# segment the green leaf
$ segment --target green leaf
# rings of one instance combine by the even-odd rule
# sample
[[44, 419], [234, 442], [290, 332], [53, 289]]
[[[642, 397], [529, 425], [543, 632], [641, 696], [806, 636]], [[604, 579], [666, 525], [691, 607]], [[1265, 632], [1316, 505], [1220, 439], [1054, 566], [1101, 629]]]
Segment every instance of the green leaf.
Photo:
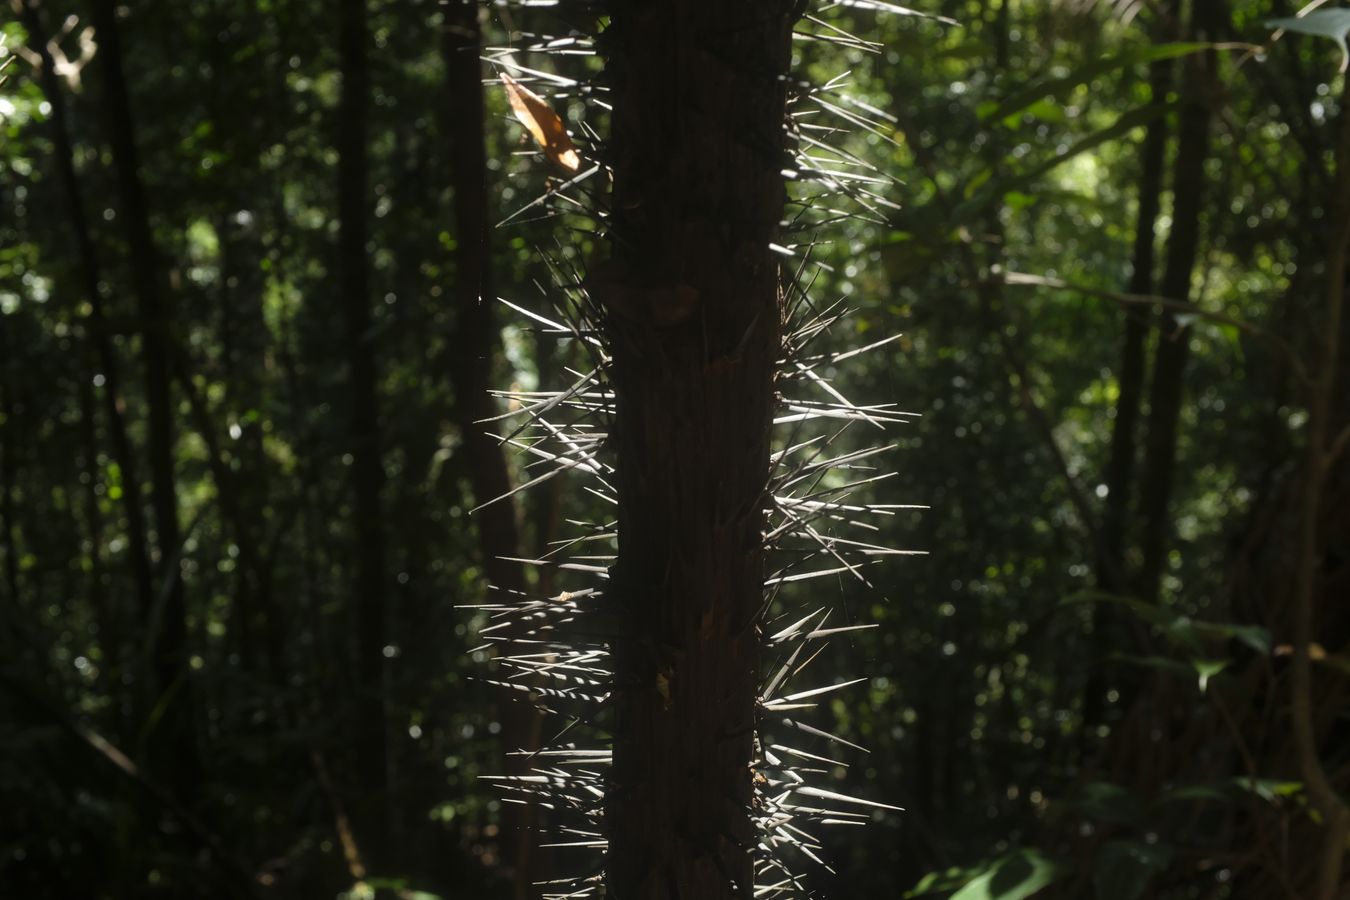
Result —
[[1147, 45], [1119, 55], [1092, 61], [1065, 75], [1037, 80], [998, 104], [986, 109], [982, 107], [977, 113], [981, 120], [1003, 120], [1026, 111], [1035, 113], [1044, 107], [1035, 106], [1049, 96], [1062, 102], [1072, 90], [1112, 71], [1137, 65], [1176, 58], [1211, 48], [1212, 44], [1195, 42]]
[[1158, 804], [1189, 801], [1246, 804], [1251, 801], [1244, 795], [1253, 794], [1267, 802], [1274, 803], [1280, 798], [1294, 796], [1303, 790], [1302, 782], [1236, 777], [1234, 778], [1182, 786], [1160, 795], [1157, 799]]
[[1067, 871], [1067, 866], [1044, 856], [1034, 849], [1021, 849], [998, 860], [986, 871], [969, 882], [952, 896], [950, 900], [1023, 900], [1048, 885]]
[[1202, 695], [1206, 692], [1208, 683], [1211, 678], [1221, 673], [1230, 663], [1226, 660], [1211, 660], [1195, 659], [1190, 662], [1198, 676], [1198, 684]]
[[1222, 789], [1211, 784], [1198, 784], [1181, 787], [1159, 796], [1156, 802], [1160, 804], [1181, 801], [1232, 802], [1233, 797]]
[[966, 884], [977, 874], [982, 871], [982, 867], [972, 868], [951, 867], [945, 870], [931, 872], [927, 874], [911, 889], [903, 895], [906, 900], [910, 900], [934, 893], [956, 890]]
[[1021, 111], [1004, 117], [1001, 123], [1005, 128], [1015, 128], [1020, 122], [1023, 115], [1028, 115], [1035, 119], [1045, 123], [1054, 124], [1065, 124], [1069, 121], [1062, 105], [1047, 97], [1037, 100]]
[[1273, 19], [1264, 23], [1267, 28], [1276, 29], [1323, 37], [1333, 40], [1341, 50], [1342, 58], [1340, 69], [1343, 73], [1350, 62], [1350, 50], [1347, 46], [1347, 33], [1350, 33], [1350, 9], [1318, 9], [1302, 17]]
[[1239, 777], [1232, 780], [1233, 785], [1242, 790], [1255, 794], [1262, 799], [1268, 802], [1275, 802], [1278, 798], [1294, 796], [1303, 790], [1303, 782], [1295, 781], [1282, 781], [1271, 779], [1259, 779]]
[[1135, 900], [1147, 890], [1149, 882], [1170, 864], [1173, 854], [1169, 846], [1133, 841], [1118, 840], [1109, 842], [1098, 852], [1093, 870], [1094, 893], [1098, 900]]
[[[1155, 627], [1173, 643], [1197, 653], [1202, 649], [1204, 641], [1236, 640], [1262, 655], [1269, 655], [1273, 648], [1273, 640], [1268, 629], [1261, 626], [1196, 620], [1161, 605], [1143, 602], [1135, 598], [1084, 590], [1062, 600], [1064, 605], [1088, 602], [1114, 603], [1127, 608], [1141, 620]], [[1118, 658], [1153, 666], [1155, 658], [1123, 657]]]
[[1111, 661], [1169, 672], [1178, 675], [1188, 677], [1193, 674], [1193, 670], [1188, 666], [1176, 660], [1170, 658], [1157, 656], [1142, 656], [1119, 653], [1113, 653], [1108, 657]]
[[1080, 787], [1064, 805], [1085, 818], [1098, 822], [1120, 825], [1136, 825], [1142, 823], [1145, 812], [1144, 807], [1135, 794], [1123, 786], [1109, 782], [1088, 782]]
[[1268, 655], [1272, 652], [1273, 642], [1269, 630], [1259, 625], [1242, 625], [1227, 623], [1192, 621], [1191, 625], [1200, 631], [1214, 637], [1237, 640], [1263, 655]]

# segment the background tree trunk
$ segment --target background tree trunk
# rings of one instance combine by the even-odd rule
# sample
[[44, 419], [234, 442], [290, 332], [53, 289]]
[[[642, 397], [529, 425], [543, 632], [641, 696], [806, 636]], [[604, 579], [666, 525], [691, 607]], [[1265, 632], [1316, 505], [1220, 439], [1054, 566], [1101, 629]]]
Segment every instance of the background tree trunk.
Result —
[[[33, 0], [27, 0], [19, 10], [32, 47], [42, 61], [40, 79], [44, 95], [51, 106], [50, 125], [54, 150], [53, 160], [64, 197], [67, 226], [75, 244], [79, 284], [89, 311], [85, 318], [86, 338], [96, 352], [96, 373], [103, 376], [101, 395], [113, 460], [117, 463], [127, 525], [125, 531], [137, 613], [142, 617], [152, 608], [154, 595], [147, 522], [137, 462], [127, 430], [121, 372], [99, 286], [102, 273], [86, 211], [86, 205], [75, 167], [65, 99], [48, 44], [48, 36], [40, 6]], [[120, 653], [121, 647], [109, 648], [114, 661]]]
[[187, 613], [181, 570], [182, 541], [179, 528], [175, 462], [176, 444], [170, 362], [171, 312], [164, 300], [164, 274], [155, 244], [143, 185], [116, 18], [117, 4], [111, 0], [94, 0], [92, 18], [99, 36], [104, 88], [103, 105], [118, 186], [123, 226], [130, 254], [131, 273], [141, 321], [141, 350], [145, 373], [148, 420], [148, 447], [158, 552], [156, 606], [163, 597], [162, 620], [155, 609], [144, 610], [158, 691], [171, 693], [158, 740], [157, 769], [179, 798], [186, 801], [195, 791], [202, 771], [195, 736], [193, 694], [188, 665]]
[[384, 478], [379, 431], [376, 362], [372, 343], [369, 293], [367, 127], [369, 97], [367, 13], [364, 0], [343, 0], [339, 10], [340, 24], [339, 44], [342, 85], [338, 114], [339, 291], [345, 316], [346, 355], [349, 368], [350, 404], [349, 434], [354, 502], [355, 573], [354, 588], [357, 695], [353, 725], [360, 800], [357, 825], [368, 870], [380, 875], [387, 858], [387, 838], [390, 821], [387, 792], [388, 772], [384, 647], [386, 642], [385, 573], [381, 501]]
[[[445, 124], [450, 146], [454, 218], [458, 239], [455, 252], [455, 331], [449, 345], [449, 368], [454, 397], [452, 413], [461, 435], [470, 489], [475, 505], [488, 503], [510, 491], [511, 480], [504, 452], [494, 436], [494, 424], [484, 421], [499, 412], [492, 397], [494, 362], [502, 344], [496, 320], [488, 210], [484, 99], [481, 83], [479, 4], [473, 0], [453, 0], [445, 7], [444, 56], [448, 92]], [[473, 518], [478, 548], [487, 582], [499, 592], [523, 592], [527, 585], [521, 555], [516, 503], [509, 499], [478, 509]], [[517, 900], [534, 895], [537, 806], [509, 806], [503, 818], [512, 859]], [[537, 712], [506, 690], [499, 703], [502, 746], [510, 751], [535, 749]], [[508, 770], [521, 769], [529, 764], [518, 758], [508, 758]]]
[[[1097, 586], [1109, 594], [1127, 591], [1129, 515], [1135, 488], [1138, 425], [1147, 378], [1146, 344], [1150, 325], [1145, 307], [1121, 309], [1124, 325], [1120, 359], [1116, 373], [1118, 389], [1111, 431], [1109, 458], [1103, 478], [1107, 491], [1101, 522], [1101, 554], [1095, 573]], [[1156, 221], [1160, 211], [1166, 165], [1168, 126], [1165, 116], [1149, 123], [1140, 151], [1141, 164], [1138, 192], [1138, 209], [1132, 256], [1132, 270], [1126, 289], [1132, 295], [1150, 295], [1154, 289]], [[1107, 690], [1104, 662], [1095, 664], [1084, 688], [1084, 722], [1090, 726], [1102, 724]], [[1092, 612], [1092, 632], [1096, 659], [1104, 661], [1112, 644], [1112, 632], [1121, 618], [1107, 603], [1096, 603]], [[1150, 100], [1156, 104], [1165, 102], [1172, 79], [1171, 61], [1159, 61], [1150, 66]]]
[[[1103, 481], [1108, 489], [1101, 529], [1103, 546], [1111, 558], [1098, 566], [1097, 582], [1105, 591], [1114, 592], [1126, 589], [1120, 580], [1126, 564], [1127, 521], [1134, 484], [1137, 444], [1135, 438], [1146, 380], [1146, 339], [1150, 325], [1144, 308], [1128, 308], [1121, 311], [1125, 326], [1117, 375], [1118, 392], [1111, 434], [1110, 456]], [[1140, 152], [1141, 164], [1138, 194], [1138, 210], [1132, 259], [1132, 271], [1125, 291], [1134, 295], [1149, 295], [1153, 292], [1154, 278], [1156, 227], [1163, 188], [1168, 129], [1165, 116], [1150, 122]], [[1153, 103], [1165, 102], [1171, 81], [1172, 65], [1167, 60], [1150, 65], [1150, 96]]]
[[[1149, 397], [1149, 412], [1143, 476], [1139, 496], [1141, 566], [1137, 582], [1139, 596], [1147, 602], [1157, 599], [1171, 546], [1172, 524], [1168, 516], [1176, 463], [1177, 440], [1191, 332], [1169, 309], [1159, 313], [1159, 336]], [[1200, 242], [1202, 210], [1205, 198], [1205, 162], [1208, 156], [1216, 58], [1212, 51], [1187, 59], [1183, 104], [1179, 114], [1177, 153], [1174, 161], [1172, 221], [1159, 293], [1172, 300], [1188, 301]], [[1198, 0], [1193, 10], [1192, 34], [1199, 40], [1213, 37], [1220, 10], [1220, 0]]]

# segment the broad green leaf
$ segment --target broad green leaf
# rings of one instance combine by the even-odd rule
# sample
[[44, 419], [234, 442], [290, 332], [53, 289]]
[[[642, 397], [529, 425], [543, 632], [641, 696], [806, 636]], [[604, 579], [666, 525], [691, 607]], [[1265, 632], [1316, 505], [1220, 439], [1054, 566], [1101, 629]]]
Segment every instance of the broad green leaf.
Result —
[[1070, 799], [1064, 802], [1064, 806], [1073, 810], [1083, 817], [1098, 822], [1120, 825], [1135, 825], [1143, 821], [1145, 811], [1143, 805], [1135, 794], [1123, 786], [1109, 782], [1090, 782], [1081, 786]]
[[[1205, 641], [1236, 640], [1263, 655], [1269, 655], [1273, 649], [1273, 641], [1269, 630], [1261, 626], [1196, 620], [1159, 604], [1145, 603], [1135, 598], [1090, 591], [1082, 591], [1062, 600], [1065, 605], [1087, 602], [1106, 602], [1124, 606], [1141, 620], [1156, 627], [1175, 644], [1195, 652], [1202, 650]], [[1127, 658], [1140, 663], [1139, 658]]]
[[1294, 796], [1301, 792], [1303, 787], [1301, 782], [1239, 777], [1220, 781], [1181, 786], [1159, 796], [1156, 800], [1159, 804], [1184, 801], [1234, 803], [1250, 803], [1245, 795], [1254, 794], [1267, 802], [1273, 803], [1280, 798]]
[[1143, 656], [1119, 653], [1112, 653], [1108, 658], [1112, 661], [1165, 671], [1188, 678], [1193, 674], [1193, 670], [1188, 666], [1176, 660], [1170, 658], [1157, 656]]
[[1190, 625], [1210, 636], [1239, 641], [1262, 655], [1267, 655], [1271, 652], [1273, 643], [1269, 630], [1259, 625], [1246, 625], [1192, 620]]
[[1036, 101], [1020, 111], [1004, 117], [1000, 123], [1007, 128], [1015, 128], [1020, 122], [1023, 115], [1029, 115], [1040, 122], [1055, 124], [1064, 124], [1068, 122], [1068, 117], [1064, 110], [1062, 105], [1047, 97]]
[[1198, 677], [1198, 684], [1202, 695], [1206, 692], [1208, 683], [1211, 678], [1221, 673], [1230, 663], [1226, 660], [1212, 660], [1194, 659], [1191, 663]]
[[1230, 793], [1219, 787], [1207, 784], [1188, 785], [1168, 792], [1158, 797], [1157, 804], [1183, 801], [1231, 802], [1233, 798]]
[[1173, 857], [1172, 849], [1165, 845], [1120, 840], [1107, 842], [1098, 852], [1093, 869], [1094, 894], [1100, 900], [1134, 900], [1143, 895], [1152, 879], [1167, 868]]
[[1050, 884], [1068, 869], [1062, 864], [1045, 856], [1033, 849], [1023, 849], [1014, 852], [996, 861], [989, 868], [952, 895], [951, 900], [1023, 900]]
[[1343, 73], [1350, 62], [1350, 50], [1347, 46], [1347, 33], [1350, 33], [1350, 9], [1318, 9], [1302, 17], [1279, 18], [1267, 21], [1264, 26], [1270, 28], [1323, 37], [1333, 40], [1342, 51], [1342, 61], [1340, 69]]
[[1274, 802], [1277, 798], [1294, 796], [1303, 790], [1303, 782], [1295, 781], [1282, 781], [1271, 779], [1257, 779], [1241, 777], [1232, 780], [1232, 784], [1242, 790], [1255, 794], [1268, 802]]
[[903, 895], [906, 900], [911, 900], [931, 894], [956, 890], [970, 882], [972, 878], [983, 872], [983, 867], [978, 866], [973, 868], [951, 867], [947, 869], [928, 873], [911, 889]]

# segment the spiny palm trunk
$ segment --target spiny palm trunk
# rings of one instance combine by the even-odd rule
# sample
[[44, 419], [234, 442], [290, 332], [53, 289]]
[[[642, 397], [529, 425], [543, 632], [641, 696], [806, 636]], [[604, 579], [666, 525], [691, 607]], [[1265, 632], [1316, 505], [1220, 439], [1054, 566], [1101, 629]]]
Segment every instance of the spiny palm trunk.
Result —
[[613, 254], [593, 280], [607, 311], [616, 392], [620, 547], [610, 589], [622, 623], [614, 647], [615, 672], [613, 770], [605, 807], [609, 833], [608, 883], [611, 894], [621, 900], [707, 900], [752, 896], [752, 763], [763, 592], [762, 533], [775, 363], [781, 349], [778, 271], [769, 247], [783, 207], [783, 120], [793, 5], [782, 1], [728, 6], [706, 0], [664, 0], [616, 8], [605, 38], [613, 96]]

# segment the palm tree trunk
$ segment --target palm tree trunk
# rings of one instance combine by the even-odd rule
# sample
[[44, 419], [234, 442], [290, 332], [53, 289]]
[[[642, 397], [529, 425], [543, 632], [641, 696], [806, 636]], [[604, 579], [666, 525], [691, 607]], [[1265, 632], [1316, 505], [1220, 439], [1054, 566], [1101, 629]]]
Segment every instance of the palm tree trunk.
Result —
[[620, 616], [615, 644], [613, 770], [606, 802], [609, 890], [625, 900], [750, 898], [753, 887], [752, 761], [763, 598], [762, 527], [766, 496], [774, 368], [781, 342], [778, 270], [769, 248], [782, 211], [786, 74], [794, 7], [782, 1], [727, 6], [710, 0], [662, 0], [616, 7], [604, 42], [614, 103], [612, 139], [614, 182], [611, 259], [595, 273], [593, 289], [606, 309], [616, 395], [620, 540], [609, 589]]

